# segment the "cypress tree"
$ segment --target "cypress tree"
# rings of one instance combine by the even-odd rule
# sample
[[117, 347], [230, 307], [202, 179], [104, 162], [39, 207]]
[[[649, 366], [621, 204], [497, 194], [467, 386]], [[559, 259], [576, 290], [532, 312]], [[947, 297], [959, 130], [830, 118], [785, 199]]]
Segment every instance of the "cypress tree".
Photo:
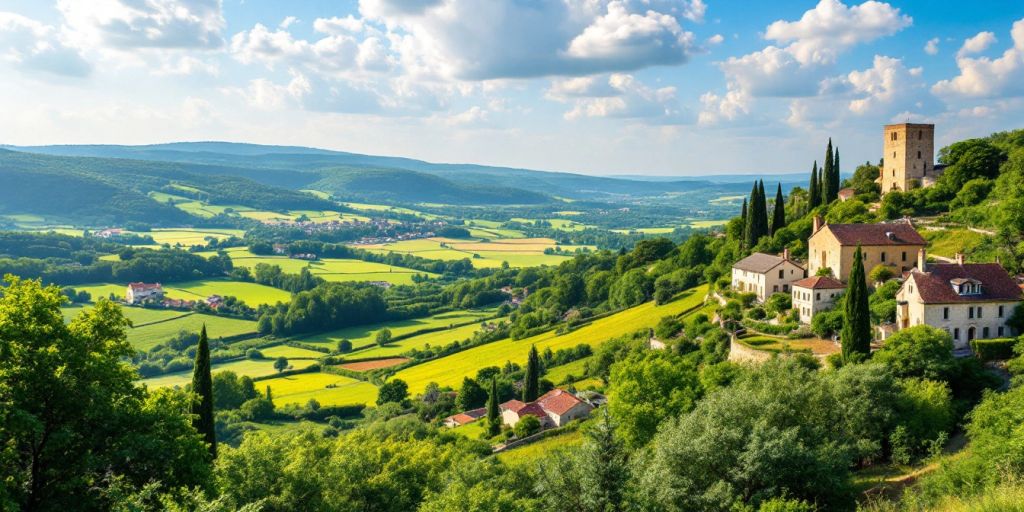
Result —
[[487, 403], [487, 426], [489, 435], [493, 436], [498, 434], [501, 429], [501, 422], [497, 398], [497, 386], [496, 377], [492, 378], [491, 387]]
[[744, 197], [741, 212], [741, 225], [744, 231], [740, 238], [745, 234], [746, 227], [748, 220], [748, 207], [747, 198]]
[[784, 201], [781, 187], [781, 183], [779, 183], [777, 189], [777, 193], [775, 198], [773, 216], [771, 226], [771, 234], [773, 235], [780, 229], [785, 226], [785, 216]]
[[273, 399], [272, 395], [271, 388], [268, 384], [266, 387], [265, 398], [267, 401], [273, 403]]
[[817, 163], [815, 159], [812, 169], [808, 193], [808, 208], [813, 209], [820, 204], [820, 195], [817, 165]]
[[523, 401], [528, 403], [536, 400], [539, 394], [539, 388], [540, 366], [539, 357], [535, 346], [531, 346], [526, 367], [523, 389]]
[[211, 456], [216, 457], [216, 444], [213, 399], [211, 368], [209, 345], [205, 323], [201, 331], [196, 353], [192, 383], [192, 391], [198, 395], [198, 401], [192, 405], [192, 414], [196, 416], [193, 420], [193, 427], [201, 434], [208, 445]]
[[757, 184], [755, 182], [750, 195], [750, 199], [746, 218], [744, 236], [744, 245], [747, 250], [751, 250], [756, 245], [757, 241]]
[[822, 196], [822, 204], [828, 205], [837, 198], [833, 194], [833, 188], [838, 192], [838, 184], [834, 182], [833, 149], [830, 137], [827, 146], [824, 164], [820, 173], [821, 177], [821, 188], [820, 192]]
[[841, 187], [842, 180], [841, 176], [840, 165], [839, 151], [838, 146], [834, 149], [833, 162], [833, 170], [835, 178], [836, 188], [836, 198], [838, 198], [838, 191]]
[[845, 361], [855, 362], [867, 358], [870, 354], [871, 331], [867, 284], [863, 265], [861, 248], [858, 244], [850, 272], [845, 300], [843, 325], [841, 333], [841, 344], [843, 357]]
[[770, 234], [769, 221], [767, 207], [766, 194], [764, 188], [763, 180], [760, 180], [758, 184], [758, 199], [759, 203], [758, 220], [758, 241], [762, 237]]

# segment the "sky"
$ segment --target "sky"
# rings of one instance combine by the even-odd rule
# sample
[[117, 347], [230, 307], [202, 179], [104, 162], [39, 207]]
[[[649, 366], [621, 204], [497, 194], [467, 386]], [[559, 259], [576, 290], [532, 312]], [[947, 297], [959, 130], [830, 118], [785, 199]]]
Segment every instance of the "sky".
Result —
[[451, 163], [473, 163], [597, 174], [691, 175], [724, 173], [803, 172], [823, 156], [828, 137], [839, 149], [845, 170], [881, 156], [882, 124], [905, 121], [936, 123], [937, 146], [1022, 126], [1024, 117], [1024, 0], [911, 0], [890, 2], [691, 0], [0, 0], [0, 144], [134, 144], [211, 140], [306, 146]]

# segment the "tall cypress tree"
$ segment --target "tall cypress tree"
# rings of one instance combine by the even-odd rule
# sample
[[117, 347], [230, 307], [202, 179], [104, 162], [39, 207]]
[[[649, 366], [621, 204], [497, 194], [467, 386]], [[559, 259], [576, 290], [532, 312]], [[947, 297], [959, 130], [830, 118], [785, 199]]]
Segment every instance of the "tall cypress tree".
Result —
[[766, 194], [764, 188], [763, 180], [760, 180], [758, 184], [758, 199], [759, 203], [758, 220], [758, 241], [761, 237], [770, 235], [769, 218], [767, 208]]
[[744, 197], [741, 212], [741, 224], [745, 230], [748, 218], [748, 207], [747, 198]]
[[815, 159], [812, 169], [809, 186], [808, 195], [808, 208], [813, 209], [820, 204], [820, 195], [818, 173], [816, 160]]
[[750, 199], [744, 229], [744, 246], [747, 250], [751, 250], [757, 243], [757, 234], [756, 230], [757, 222], [756, 218], [757, 214], [757, 184], [755, 182], [750, 195]]
[[825, 160], [821, 172], [821, 186], [822, 204], [828, 205], [836, 198], [833, 194], [833, 188], [838, 192], [838, 184], [834, 182], [833, 149], [830, 137], [826, 149]]
[[487, 403], [487, 423], [488, 433], [492, 436], [497, 435], [501, 429], [501, 419], [498, 404], [498, 398], [496, 377], [492, 377], [491, 387]]
[[867, 284], [862, 259], [862, 250], [858, 243], [848, 281], [845, 299], [843, 326], [841, 332], [841, 343], [843, 359], [847, 361], [857, 361], [862, 360], [870, 355], [871, 330]]
[[835, 147], [833, 158], [833, 171], [835, 179], [834, 181], [836, 184], [836, 196], [838, 199], [838, 191], [841, 187], [842, 180], [841, 177], [840, 165], [839, 150], [838, 146]]
[[781, 183], [779, 183], [777, 189], [777, 193], [775, 198], [773, 216], [771, 226], [771, 234], [773, 235], [780, 229], [785, 226], [785, 214], [784, 201], [781, 187]]
[[193, 404], [192, 412], [195, 416], [193, 423], [194, 428], [201, 434], [208, 445], [211, 456], [216, 457], [216, 443], [213, 398], [211, 368], [209, 345], [205, 323], [201, 331], [196, 353], [192, 383], [192, 391], [198, 395], [199, 401]]
[[536, 400], [539, 395], [539, 391], [540, 363], [538, 354], [535, 346], [532, 346], [528, 356], [524, 381], [522, 397], [523, 401], [528, 403]]

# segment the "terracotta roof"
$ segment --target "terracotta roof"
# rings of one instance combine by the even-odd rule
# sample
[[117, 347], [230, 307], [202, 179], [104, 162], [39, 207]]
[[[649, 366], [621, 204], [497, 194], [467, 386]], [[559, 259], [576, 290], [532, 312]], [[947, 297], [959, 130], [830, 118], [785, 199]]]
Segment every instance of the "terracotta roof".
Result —
[[472, 410], [466, 411], [462, 413], [475, 419], [480, 418], [486, 415], [486, 408], [482, 407]]
[[464, 413], [460, 413], [449, 417], [448, 419], [452, 420], [455, 424], [460, 425], [464, 425], [472, 422], [478, 419], [470, 416]]
[[828, 276], [811, 276], [792, 283], [792, 287], [798, 287], [810, 289], [840, 289], [846, 287], [840, 281]]
[[139, 282], [135, 282], [128, 285], [132, 290], [139, 291], [158, 289], [162, 287], [160, 283], [152, 283], [154, 284]]
[[838, 191], [838, 196], [842, 198], [850, 198], [855, 197], [856, 193], [855, 189], [847, 187], [849, 188], [843, 188]]
[[513, 399], [503, 403], [499, 405], [500, 410], [510, 410], [514, 412], [518, 412], [528, 404], [521, 401]]
[[[733, 265], [733, 268], [758, 273], [765, 273], [787, 260], [780, 256], [763, 253], [754, 253], [740, 260]], [[803, 269], [803, 267], [790, 259], [789, 262]]]
[[827, 229], [831, 231], [841, 245], [855, 245], [859, 244], [867, 246], [900, 245], [916, 245], [923, 246], [927, 243], [911, 224], [904, 222], [885, 224], [826, 224], [821, 230]]
[[579, 404], [584, 403], [571, 393], [561, 389], [555, 388], [541, 396], [533, 403], [542, 407], [544, 411], [558, 415], [564, 414], [574, 407]]
[[[911, 275], [918, 287], [920, 296], [925, 303], [986, 302], [991, 301], [1018, 301], [1022, 299], [1021, 290], [1010, 275], [998, 263], [934, 264], [928, 266], [928, 272], [913, 271]], [[952, 282], [960, 279], [973, 279], [981, 282], [982, 293], [974, 295], [958, 295], [952, 286]]]

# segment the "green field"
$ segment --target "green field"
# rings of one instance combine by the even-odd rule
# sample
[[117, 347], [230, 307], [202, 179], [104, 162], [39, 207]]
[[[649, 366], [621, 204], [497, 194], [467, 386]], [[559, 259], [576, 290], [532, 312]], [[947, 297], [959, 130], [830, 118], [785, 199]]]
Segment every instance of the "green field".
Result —
[[110, 294], [112, 294], [120, 300], [124, 300], [127, 285], [103, 284], [87, 284], [85, 285], [73, 285], [72, 287], [78, 291], [85, 291], [91, 294], [92, 300], [94, 302], [101, 298], [109, 298]]
[[[552, 218], [550, 219], [542, 219], [550, 224], [552, 229], [567, 231], [581, 231], [593, 226], [591, 226], [568, 219]], [[510, 218], [511, 221], [527, 224], [531, 224], [540, 219], [522, 218]]]
[[[212, 365], [212, 373], [217, 373], [223, 371], [232, 371], [239, 375], [244, 375], [252, 377], [259, 377], [273, 375], [279, 372], [273, 368], [274, 359], [264, 359], [258, 360], [243, 359], [221, 364]], [[174, 386], [183, 386], [191, 382], [192, 376], [192, 371], [186, 371], [145, 379], [141, 381], [152, 388]], [[300, 359], [290, 361], [293, 369], [303, 369], [315, 364], [316, 360]], [[261, 383], [257, 383], [257, 389], [262, 390], [266, 387]]]
[[168, 244], [172, 246], [204, 246], [208, 243], [207, 238], [211, 238], [219, 240], [229, 238], [232, 236], [240, 237], [244, 236], [245, 231], [237, 229], [206, 229], [176, 228], [174, 229], [155, 229], [145, 232], [133, 232], [134, 234], [151, 236], [157, 244]]
[[470, 423], [456, 427], [450, 430], [452, 433], [456, 433], [464, 436], [470, 439], [480, 439], [482, 434], [484, 434], [486, 427], [486, 417]]
[[269, 385], [275, 404], [279, 406], [290, 403], [304, 404], [312, 398], [317, 400], [321, 405], [327, 406], [353, 404], [373, 405], [377, 398], [378, 390], [374, 384], [342, 376], [324, 373], [304, 373], [290, 376], [264, 380], [256, 382], [257, 389], [263, 390]]
[[221, 279], [206, 279], [181, 283], [168, 284], [163, 287], [167, 297], [171, 298], [191, 300], [202, 300], [212, 295], [233, 296], [241, 300], [251, 307], [257, 307], [264, 304], [271, 305], [281, 302], [287, 303], [292, 299], [289, 292], [268, 286], [254, 283]]
[[581, 432], [578, 428], [564, 434], [547, 437], [536, 442], [500, 452], [496, 457], [503, 463], [514, 465], [517, 464], [532, 464], [536, 462], [546, 454], [556, 449], [577, 446], [582, 443], [583, 437]]
[[925, 230], [921, 231], [922, 236], [928, 241], [928, 252], [937, 255], [952, 258], [959, 252], [969, 254], [984, 242], [985, 235], [965, 229], [944, 229], [942, 230]]
[[582, 379], [585, 373], [584, 368], [586, 364], [593, 356], [550, 368], [543, 376], [543, 378], [549, 380], [556, 385], [561, 385], [563, 381], [570, 375], [575, 377], [574, 382]]
[[282, 344], [270, 347], [259, 349], [265, 358], [274, 359], [278, 357], [310, 359], [318, 359], [327, 355], [321, 352]]
[[690, 308], [701, 304], [707, 291], [707, 286], [703, 285], [684, 292], [682, 297], [668, 304], [656, 306], [652, 301], [598, 320], [561, 336], [551, 331], [521, 340], [507, 339], [476, 347], [402, 370], [393, 376], [407, 382], [411, 393], [421, 392], [429, 382], [435, 382], [442, 386], [458, 387], [464, 377], [473, 375], [482, 367], [494, 365], [500, 366], [509, 360], [524, 363], [531, 346], [536, 346], [539, 352], [549, 348], [553, 351], [583, 343], [589, 344], [594, 348], [609, 339], [624, 335], [646, 327], [653, 327], [663, 316], [676, 315]]
[[670, 234], [677, 228], [671, 227], [657, 227], [653, 228], [646, 228], [624, 229], [616, 229], [611, 231], [622, 234], [640, 233], [643, 234]]
[[422, 350], [428, 346], [433, 347], [440, 347], [455, 341], [462, 341], [472, 337], [480, 328], [480, 323], [473, 323], [459, 327], [418, 335], [395, 342], [382, 347], [377, 346], [357, 353], [357, 357], [361, 358], [398, 356], [412, 349]]
[[[181, 330], [198, 332], [204, 323], [207, 327], [209, 335], [212, 339], [256, 332], [256, 322], [166, 309], [149, 309], [134, 307], [122, 307], [123, 314], [134, 324], [128, 332], [128, 340], [136, 349], [145, 350], [171, 339]], [[61, 308], [66, 320], [70, 320], [82, 310], [83, 306]]]
[[[231, 248], [226, 251], [235, 266], [252, 268], [261, 263], [279, 266], [286, 273], [299, 273], [304, 268], [309, 268], [311, 273], [331, 282], [354, 281], [384, 281], [394, 284], [411, 284], [414, 275], [418, 274], [437, 278], [436, 274], [407, 268], [353, 259], [342, 259], [326, 258], [316, 261], [309, 261], [281, 256], [266, 256], [253, 254], [246, 248]], [[208, 257], [216, 254], [212, 252], [196, 253]]]
[[[122, 307], [121, 309], [124, 316], [132, 321], [133, 325], [137, 327], [156, 322], [166, 321], [170, 319], [181, 317], [190, 314], [187, 312], [162, 309], [150, 309], [134, 307]], [[66, 321], [70, 321], [75, 316], [88, 306], [72, 306], [61, 308]]]
[[[438, 238], [408, 240], [387, 244], [358, 246], [364, 249], [382, 254], [386, 254], [390, 252], [411, 254], [425, 258], [450, 261], [470, 258], [475, 268], [499, 268], [504, 261], [515, 268], [545, 265], [556, 265], [570, 258], [572, 255], [544, 254], [545, 249], [554, 248], [558, 246], [554, 240], [548, 239], [505, 238], [486, 241], [479, 241]], [[563, 251], [573, 252], [578, 246], [562, 246]], [[488, 226], [479, 229], [495, 229]]]
[[[299, 339], [304, 343], [316, 345], [325, 345], [333, 350], [339, 341], [343, 339], [349, 339], [352, 343], [354, 349], [374, 345], [377, 332], [384, 328], [390, 329], [393, 336], [399, 336], [420, 330], [445, 327], [471, 322], [481, 321], [494, 316], [495, 308], [476, 310], [462, 310], [437, 314], [433, 316], [422, 318], [352, 327], [306, 337]], [[359, 357], [363, 357], [364, 352], [358, 352]], [[403, 341], [395, 341], [396, 345]]]

